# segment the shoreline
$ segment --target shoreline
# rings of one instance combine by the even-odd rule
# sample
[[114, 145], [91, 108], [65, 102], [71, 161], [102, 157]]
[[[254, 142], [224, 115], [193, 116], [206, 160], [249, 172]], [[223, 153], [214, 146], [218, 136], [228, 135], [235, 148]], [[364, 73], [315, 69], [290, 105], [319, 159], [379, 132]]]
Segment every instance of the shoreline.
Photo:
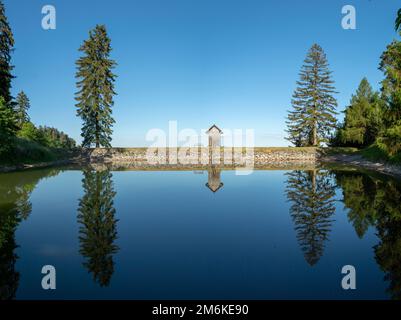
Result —
[[[212, 166], [225, 170], [245, 169], [244, 161], [243, 163], [233, 161], [231, 165], [204, 163], [195, 164], [191, 163], [181, 164], [151, 164], [146, 161], [146, 148], [113, 148], [111, 149], [94, 149], [84, 150], [80, 155], [67, 159], [29, 164], [7, 165], [0, 165], [0, 173], [4, 173], [59, 166], [71, 165], [74, 166], [85, 166], [100, 170], [102, 169], [115, 170], [158, 170], [162, 171], [169, 170], [206, 170]], [[328, 155], [317, 148], [263, 148], [261, 147], [254, 150], [254, 163], [252, 169], [259, 170], [269, 170], [302, 169], [306, 170], [317, 167], [322, 164], [337, 164], [370, 170], [401, 179], [401, 166], [394, 165], [379, 161], [371, 161], [364, 158], [360, 155], [339, 153]], [[188, 153], [189, 159], [197, 159], [202, 156], [202, 149], [192, 158]], [[167, 155], [170, 150], [166, 150]]]
[[365, 169], [377, 172], [382, 174], [391, 176], [396, 178], [401, 179], [401, 165], [394, 165], [381, 161], [372, 161], [364, 158], [360, 155], [335, 154], [335, 155], [323, 156], [319, 162], [323, 163], [335, 163], [352, 167]]

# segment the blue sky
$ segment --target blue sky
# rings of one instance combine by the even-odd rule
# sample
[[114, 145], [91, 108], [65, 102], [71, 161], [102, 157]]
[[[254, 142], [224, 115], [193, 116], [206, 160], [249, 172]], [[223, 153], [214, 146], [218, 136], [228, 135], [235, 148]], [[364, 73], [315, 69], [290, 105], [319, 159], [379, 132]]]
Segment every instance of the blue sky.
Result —
[[[394, 25], [396, 11], [401, 7], [399, 0], [350, 0], [338, 1], [306, 0], [302, 1], [284, 0], [109, 0], [3, 0], [16, 42], [13, 58], [15, 79], [13, 83], [13, 94], [24, 89], [31, 101], [30, 117], [34, 123], [58, 127], [80, 142], [81, 120], [76, 117], [75, 100], [75, 61], [79, 56], [78, 48], [95, 24], [105, 24], [112, 40], [113, 51], [112, 56], [118, 63], [114, 115], [116, 121], [113, 138], [113, 146], [144, 146], [149, 144], [145, 139], [146, 132], [153, 128], [168, 129], [168, 120], [177, 120], [179, 129], [192, 128], [198, 131], [215, 123], [223, 128], [238, 129], [254, 128], [256, 146], [287, 146], [288, 142], [284, 139], [285, 119], [299, 71], [309, 47], [314, 43], [320, 44], [326, 52], [338, 92], [339, 111], [343, 110], [362, 78], [366, 75], [374, 88], [379, 89], [383, 74], [378, 70], [380, 56], [387, 44], [395, 38]], [[57, 29], [44, 31], [41, 26], [41, 8], [49, 3], [57, 9]], [[348, 4], [356, 6], [357, 30], [345, 30], [341, 28], [342, 7]]]

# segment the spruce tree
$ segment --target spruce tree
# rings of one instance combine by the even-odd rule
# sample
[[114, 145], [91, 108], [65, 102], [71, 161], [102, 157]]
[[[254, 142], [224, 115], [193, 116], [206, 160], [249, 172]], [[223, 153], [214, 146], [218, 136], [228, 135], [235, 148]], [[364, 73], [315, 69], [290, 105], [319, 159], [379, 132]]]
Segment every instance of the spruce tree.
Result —
[[26, 94], [22, 91], [17, 95], [15, 105], [15, 114], [18, 126], [21, 128], [23, 124], [29, 122], [30, 120], [28, 113], [28, 109], [30, 108], [30, 103], [29, 99]]
[[314, 44], [309, 51], [300, 72], [300, 79], [297, 83], [297, 87], [293, 95], [292, 104], [292, 110], [288, 112], [287, 124], [288, 140], [296, 146], [317, 146], [322, 142], [327, 142], [333, 129], [336, 127], [336, 112], [337, 102], [333, 95], [336, 93], [328, 66], [328, 62], [325, 54], [322, 48], [318, 45]]
[[397, 13], [397, 15], [395, 23], [395, 28], [396, 32], [401, 31], [401, 8], [400, 8]]
[[384, 121], [385, 129], [382, 136], [378, 140], [378, 144], [392, 157], [401, 151], [401, 41], [394, 40], [387, 48], [381, 57], [380, 70], [384, 72], [385, 78], [382, 82], [382, 97], [386, 104], [384, 115]]
[[111, 47], [111, 41], [107, 34], [105, 26], [97, 24], [96, 28], [89, 33], [89, 39], [84, 42], [79, 51], [83, 52], [83, 56], [76, 61], [77, 71], [76, 75], [78, 92], [76, 93], [77, 107], [77, 115], [81, 117], [83, 121], [82, 132], [83, 141], [82, 146], [87, 147], [94, 145], [97, 147], [111, 147], [110, 143], [112, 138], [112, 127], [115, 121], [112, 117], [113, 96], [115, 95], [114, 86], [115, 76], [112, 71], [116, 64], [115, 61], [110, 59]]
[[10, 93], [11, 85], [11, 81], [13, 77], [11, 73], [13, 68], [11, 64], [11, 54], [13, 50], [14, 42], [13, 34], [8, 22], [7, 18], [5, 14], [5, 9], [4, 5], [1, 0], [0, 1], [0, 97], [4, 98], [6, 105], [10, 104], [12, 100], [11, 91]]
[[13, 110], [8, 106], [7, 106], [5, 101], [3, 97], [0, 97], [0, 156], [8, 155], [12, 147], [14, 137], [16, 133], [17, 129]]
[[383, 102], [380, 98], [379, 93], [374, 92], [367, 79], [363, 78], [357, 90], [355, 95], [352, 96], [350, 106], [348, 106], [344, 112], [345, 114], [344, 123], [337, 133], [339, 141], [341, 145], [360, 147], [368, 146], [374, 142], [382, 129], [383, 106]]

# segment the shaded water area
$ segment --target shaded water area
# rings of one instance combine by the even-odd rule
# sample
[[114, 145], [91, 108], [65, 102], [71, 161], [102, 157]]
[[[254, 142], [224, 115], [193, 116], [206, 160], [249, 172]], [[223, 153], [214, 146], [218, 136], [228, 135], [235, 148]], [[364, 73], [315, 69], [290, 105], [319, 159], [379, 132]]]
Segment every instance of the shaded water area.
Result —
[[[252, 174], [241, 176], [232, 171], [222, 171], [216, 168], [200, 171], [96, 171], [92, 169], [52, 168], [23, 172], [0, 174], [0, 299], [366, 299], [401, 299], [401, 183], [397, 180], [372, 173], [346, 169], [334, 170], [319, 168], [308, 170], [256, 170]], [[54, 265], [57, 273], [57, 290], [43, 290], [41, 269], [43, 265]], [[352, 264], [356, 270], [356, 290], [343, 290], [341, 286], [341, 267]]]

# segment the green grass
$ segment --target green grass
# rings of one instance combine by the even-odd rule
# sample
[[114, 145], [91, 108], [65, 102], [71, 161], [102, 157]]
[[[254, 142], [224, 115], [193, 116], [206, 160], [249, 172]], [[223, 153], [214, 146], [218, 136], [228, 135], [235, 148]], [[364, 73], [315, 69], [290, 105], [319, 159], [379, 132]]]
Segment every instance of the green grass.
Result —
[[369, 160], [374, 161], [384, 161], [392, 164], [401, 165], [401, 154], [399, 153], [395, 155], [391, 156], [386, 153], [387, 152], [378, 146], [378, 145], [374, 144], [364, 149], [360, 152], [363, 157]]
[[1, 156], [0, 161], [0, 165], [11, 165], [32, 164], [44, 162], [50, 162], [65, 159], [71, 156], [71, 152], [64, 150], [49, 148], [35, 142], [20, 138], [16, 138], [14, 147], [10, 154], [6, 156]]
[[380, 149], [377, 145], [374, 144], [360, 151], [360, 154], [365, 158], [372, 161], [380, 161], [378, 160], [385, 161], [389, 161], [390, 159], [390, 157], [386, 154], [384, 150]]
[[319, 151], [326, 155], [330, 155], [343, 154], [350, 155], [357, 154], [361, 151], [357, 148], [351, 147], [327, 147], [325, 148], [320, 148]]

